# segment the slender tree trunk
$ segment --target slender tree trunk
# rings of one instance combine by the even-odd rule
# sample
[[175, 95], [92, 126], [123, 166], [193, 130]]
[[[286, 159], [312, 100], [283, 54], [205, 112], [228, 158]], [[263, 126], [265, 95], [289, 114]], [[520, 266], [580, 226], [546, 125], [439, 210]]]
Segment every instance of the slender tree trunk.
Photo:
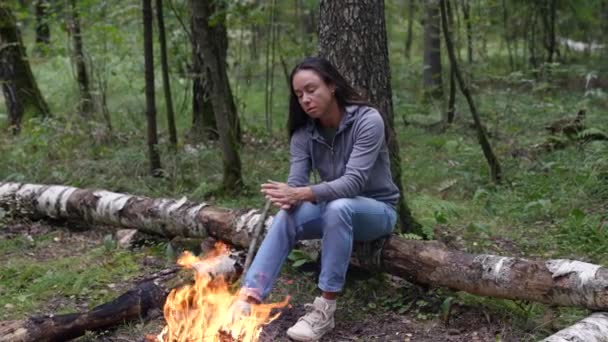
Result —
[[456, 78], [463, 94], [467, 100], [472, 115], [475, 123], [478, 139], [485, 157], [489, 166], [491, 179], [495, 183], [500, 183], [502, 176], [501, 168], [499, 162], [494, 153], [478, 114], [474, 101], [458, 67], [449, 29], [447, 17], [445, 0], [440, 0], [441, 19], [446, 47], [452, 68], [455, 73]]
[[406, 39], [405, 44], [405, 57], [409, 60], [411, 56], [411, 49], [413, 37], [413, 26], [415, 7], [415, 1], [417, 0], [409, 0], [408, 3], [408, 23]]
[[276, 5], [275, 0], [271, 0], [269, 12], [269, 20], [267, 28], [266, 54], [265, 59], [265, 117], [266, 129], [269, 134], [272, 130], [272, 102], [273, 84], [272, 80], [274, 75], [274, 67], [275, 23], [275, 11]]
[[[212, 105], [210, 100], [209, 87], [206, 81], [206, 71], [203, 65], [202, 58], [199, 54], [200, 49], [196, 40], [193, 38], [191, 43], [192, 45], [192, 78], [193, 82], [192, 113], [192, 121], [191, 138], [196, 142], [211, 140], [218, 140], [219, 136]], [[202, 28], [197, 27], [193, 17], [191, 19], [191, 30], [193, 37], [197, 37]]]
[[218, 3], [211, 4], [194, 0], [190, 0], [195, 26], [202, 28], [194, 38], [198, 49], [198, 53], [202, 58], [208, 77], [207, 79], [211, 95], [211, 101], [218, 129], [223, 154], [223, 187], [226, 192], [239, 192], [242, 188], [243, 184], [241, 170], [241, 163], [239, 154], [240, 128], [227, 74], [226, 67], [226, 58], [227, 36], [223, 20], [214, 27], [210, 21], [217, 8]]
[[440, 39], [441, 37], [439, 11], [437, 0], [427, 0], [425, 4], [424, 37], [424, 50], [423, 73], [423, 80], [426, 93], [435, 99], [443, 99], [442, 69], [441, 60], [441, 46]]
[[166, 106], [168, 127], [171, 146], [176, 150], [177, 148], [177, 136], [174, 111], [169, 76], [169, 72], [167, 52], [164, 21], [163, 8], [163, 4], [162, 0], [156, 0], [157, 22], [159, 33], [160, 54], [161, 60], [164, 93]]
[[83, 49], [83, 44], [80, 20], [76, 0], [70, 0], [70, 7], [69, 30], [73, 45], [72, 58], [75, 66], [80, 98], [78, 109], [79, 114], [84, 117], [89, 117], [92, 115], [94, 108], [92, 95], [91, 95], [89, 79], [87, 71], [85, 55]]
[[50, 29], [49, 29], [47, 12], [49, 5], [47, 0], [36, 0], [35, 5], [36, 24], [35, 28], [36, 36], [36, 43], [41, 44], [48, 45], [50, 42]]
[[473, 43], [472, 24], [470, 16], [470, 9], [469, 0], [461, 0], [461, 5], [463, 13], [465, 24], [466, 33], [467, 39], [467, 51], [468, 63], [471, 64], [473, 63]]
[[390, 71], [384, 14], [384, 1], [370, 0], [351, 1], [343, 0], [322, 0], [320, 4], [319, 35], [319, 54], [332, 62], [338, 69], [353, 85], [359, 89], [365, 90], [370, 100], [384, 116], [391, 162], [391, 168], [393, 180], [400, 190], [402, 195], [399, 203], [398, 212], [402, 231], [419, 232], [420, 225], [414, 220], [406, 203], [401, 178], [401, 163], [397, 138], [394, 129], [394, 122], [391, 85], [390, 84]]
[[[11, 122], [18, 125], [22, 120], [23, 115], [32, 114], [36, 116], [45, 117], [50, 116], [50, 111], [48, 106], [41, 94], [32, 72], [30, 66], [16, 21], [12, 13], [10, 6], [7, 2], [0, 2], [0, 81], [3, 85], [3, 91], [8, 112], [11, 117]], [[16, 126], [16, 133], [18, 130], [18, 126]]]
[[156, 117], [155, 89], [154, 76], [153, 44], [152, 29], [152, 22], [153, 18], [151, 0], [143, 0], [143, 14], [144, 36], [145, 84], [146, 109], [147, 127], [147, 141], [151, 174], [154, 176], [161, 176], [161, 166], [160, 155], [158, 149], [157, 124]]
[[[455, 74], [453, 66], [450, 66], [449, 92], [448, 105], [446, 117], [446, 122], [449, 124], [453, 123], [456, 111], [455, 105], [456, 99], [456, 87]], [[454, 31], [452, 28], [454, 27], [454, 20], [453, 15], [452, 8], [448, 2], [447, 7], [449, 26], [446, 31], [449, 30], [451, 37]]]
[[509, 23], [508, 9], [507, 5], [506, 0], [501, 1], [502, 6], [503, 18], [503, 23], [504, 37], [508, 53], [510, 70], [513, 71], [515, 67], [514, 64], [514, 60], [512, 51], [511, 40], [511, 33], [509, 29]]
[[546, 44], [547, 48], [547, 62], [552, 63], [554, 59], [554, 55], [556, 52], [556, 40], [555, 25], [557, 13], [556, 8], [556, 0], [548, 0], [547, 21], [547, 26], [546, 30], [547, 34]]

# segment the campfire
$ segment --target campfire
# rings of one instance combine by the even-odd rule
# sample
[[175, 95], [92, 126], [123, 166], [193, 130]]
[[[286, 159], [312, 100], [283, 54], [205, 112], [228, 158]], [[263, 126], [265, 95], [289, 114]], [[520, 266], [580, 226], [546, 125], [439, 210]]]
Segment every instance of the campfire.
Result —
[[250, 315], [244, 315], [236, 310], [231, 310], [232, 304], [238, 299], [238, 295], [231, 288], [231, 284], [229, 280], [230, 270], [234, 263], [229, 257], [229, 248], [223, 244], [217, 244], [212, 252], [201, 258], [186, 252], [179, 258], [178, 265], [195, 270], [194, 275], [194, 284], [171, 290], [164, 307], [164, 317], [166, 321], [166, 325], [160, 334], [155, 337], [155, 341], [162, 342], [251, 342], [258, 341], [263, 326], [271, 322], [278, 317], [280, 313], [272, 313], [273, 309], [286, 306], [288, 298], [279, 303], [252, 305]]

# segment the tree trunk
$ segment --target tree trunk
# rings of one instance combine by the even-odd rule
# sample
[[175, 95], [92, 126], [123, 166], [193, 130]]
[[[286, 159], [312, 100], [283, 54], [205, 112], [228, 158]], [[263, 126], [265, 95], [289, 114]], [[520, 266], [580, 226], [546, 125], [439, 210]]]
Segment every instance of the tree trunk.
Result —
[[84, 117], [87, 118], [91, 116], [94, 110], [93, 99], [90, 90], [89, 78], [87, 72], [86, 61], [83, 49], [83, 44], [79, 14], [76, 2], [76, 0], [70, 0], [70, 16], [68, 26], [73, 45], [72, 58], [76, 69], [76, 73], [79, 90], [80, 98], [78, 109], [79, 114]]
[[394, 121], [386, 31], [384, 13], [384, 1], [364, 0], [354, 2], [350, 1], [322, 0], [320, 4], [319, 35], [319, 54], [332, 62], [345, 77], [357, 88], [365, 91], [369, 99], [378, 109], [384, 118], [388, 140], [388, 146], [390, 154], [392, 178], [400, 190], [401, 196], [398, 206], [398, 212], [402, 231], [415, 232], [420, 233], [420, 225], [414, 220], [409, 209], [406, 204], [401, 177], [401, 163], [397, 138], [394, 128]]
[[500, 183], [502, 176], [500, 164], [493, 151], [484, 128], [482, 124], [473, 99], [457, 64], [455, 53], [451, 38], [447, 17], [445, 0], [440, 0], [441, 19], [445, 41], [452, 69], [459, 84], [460, 89], [467, 100], [476, 128], [478, 140], [489, 166], [490, 176], [494, 183]]
[[440, 34], [441, 36], [440, 25], [439, 10], [437, 0], [427, 0], [425, 4], [424, 35], [424, 50], [423, 73], [423, 82], [426, 93], [435, 99], [441, 99], [443, 95], [441, 53]]
[[[417, 283], [446, 287], [478, 295], [512, 299], [520, 299], [565, 306], [579, 306], [594, 310], [608, 310], [608, 268], [577, 261], [563, 260], [532, 260], [491, 255], [475, 255], [448, 249], [442, 244], [435, 241], [408, 240], [393, 235], [384, 245], [375, 270], [381, 270]], [[255, 227], [261, 216], [260, 210], [236, 211], [189, 202], [184, 198], [180, 200], [147, 198], [98, 190], [79, 189], [71, 187], [12, 183], [0, 183], [0, 206], [12, 213], [22, 214], [34, 218], [44, 216], [59, 219], [73, 219], [98, 224], [110, 224], [139, 229], [145, 232], [159, 234], [169, 237], [176, 235], [203, 238], [208, 236], [228, 242], [240, 248], [248, 248]], [[271, 225], [272, 217], [265, 220], [265, 230]]]
[[167, 115], [167, 120], [169, 135], [169, 140], [174, 150], [177, 150], [177, 136], [174, 111], [169, 77], [169, 72], [167, 52], [164, 21], [163, 10], [163, 4], [162, 0], [156, 0], [157, 22], [159, 33], [159, 38], [161, 62], [163, 82], [163, 86]]
[[409, 60], [411, 56], [411, 49], [413, 37], [413, 26], [415, 7], [415, 0], [409, 0], [408, 5], [408, 24], [405, 45], [405, 57]]
[[543, 340], [542, 342], [606, 342], [608, 339], [608, 313], [604, 312], [596, 312], [575, 324], [560, 331]]
[[504, 37], [508, 53], [510, 70], [513, 71], [515, 67], [514, 62], [511, 43], [511, 37], [512, 33], [510, 32], [508, 22], [509, 22], [508, 9], [507, 5], [506, 0], [501, 1], [502, 6], [503, 18], [503, 23]]
[[49, 5], [47, 0], [36, 0], [35, 5], [35, 22], [36, 20], [35, 30], [36, 36], [35, 40], [37, 44], [41, 44], [48, 45], [50, 42], [50, 29], [49, 29], [47, 12]]
[[469, 0], [461, 0], [461, 5], [465, 23], [466, 34], [467, 38], [467, 49], [468, 63], [471, 64], [473, 63], [473, 43], [472, 24], [470, 16], [470, 11]]
[[161, 166], [160, 155], [158, 149], [157, 124], [156, 117], [155, 89], [154, 74], [153, 48], [152, 29], [152, 11], [151, 0], [143, 0], [143, 14], [144, 36], [145, 81], [146, 112], [147, 124], [147, 141], [150, 165], [150, 171], [153, 176], [161, 176]]
[[[196, 142], [211, 140], [218, 140], [219, 136], [211, 102], [210, 99], [209, 88], [206, 84], [206, 71], [203, 66], [202, 58], [199, 54], [200, 50], [197, 45], [196, 40], [192, 40], [192, 68], [193, 90], [192, 115], [192, 121], [191, 138]], [[191, 18], [192, 33], [194, 37], [198, 36], [201, 29], [197, 27], [195, 21]]]
[[23, 115], [32, 114], [36, 116], [45, 117], [50, 116], [50, 111], [48, 106], [41, 94], [33, 75], [29, 63], [19, 30], [9, 4], [5, 2], [0, 2], [0, 80], [3, 84], [3, 91], [9, 114], [11, 123], [16, 125], [17, 132]]
[[207, 80], [211, 95], [211, 101], [218, 129], [222, 148], [223, 164], [223, 190], [230, 192], [240, 192], [243, 186], [241, 170], [241, 163], [239, 153], [240, 127], [231, 91], [226, 69], [226, 57], [227, 35], [223, 19], [213, 27], [210, 20], [217, 8], [217, 2], [210, 3], [191, 0], [190, 4], [195, 25], [201, 29], [195, 37], [193, 37], [199, 50], [198, 54], [202, 57], [208, 76]]

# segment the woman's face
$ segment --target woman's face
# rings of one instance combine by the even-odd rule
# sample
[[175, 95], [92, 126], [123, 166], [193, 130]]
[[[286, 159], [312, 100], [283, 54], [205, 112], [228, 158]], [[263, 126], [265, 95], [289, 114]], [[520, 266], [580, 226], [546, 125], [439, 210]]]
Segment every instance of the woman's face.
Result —
[[303, 110], [313, 119], [321, 119], [329, 115], [332, 103], [335, 99], [334, 94], [335, 86], [326, 84], [316, 72], [311, 70], [300, 70], [294, 75], [292, 83], [293, 90]]

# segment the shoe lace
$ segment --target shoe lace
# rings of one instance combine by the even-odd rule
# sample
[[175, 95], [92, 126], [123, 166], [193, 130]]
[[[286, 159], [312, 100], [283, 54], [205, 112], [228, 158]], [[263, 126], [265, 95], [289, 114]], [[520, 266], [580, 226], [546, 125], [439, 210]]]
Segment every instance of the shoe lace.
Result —
[[312, 326], [316, 325], [329, 319], [329, 316], [325, 308], [321, 308], [311, 303], [305, 304], [306, 313], [301, 319], [308, 323]]

